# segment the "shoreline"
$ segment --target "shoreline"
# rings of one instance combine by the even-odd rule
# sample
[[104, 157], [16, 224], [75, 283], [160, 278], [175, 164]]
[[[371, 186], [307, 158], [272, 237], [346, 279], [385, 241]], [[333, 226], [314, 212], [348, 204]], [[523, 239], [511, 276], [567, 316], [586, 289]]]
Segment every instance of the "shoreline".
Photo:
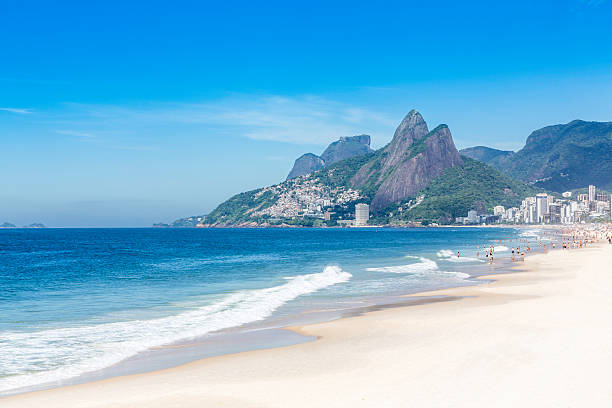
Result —
[[[80, 385], [125, 376], [142, 374], [179, 367], [200, 360], [259, 350], [263, 350], [295, 345], [316, 340], [316, 336], [300, 334], [294, 328], [362, 315], [374, 311], [395, 308], [411, 307], [417, 305], [455, 299], [453, 297], [421, 296], [420, 293], [428, 293], [432, 290], [441, 290], [481, 285], [487, 281], [483, 276], [495, 276], [501, 274], [512, 273], [511, 267], [515, 265], [510, 260], [508, 251], [506, 257], [496, 258], [496, 264], [488, 265], [482, 257], [482, 263], [467, 265], [458, 264], [455, 268], [463, 273], [468, 272], [469, 278], [460, 283], [431, 289], [426, 292], [422, 289], [391, 294], [361, 297], [359, 303], [366, 303], [359, 306], [305, 310], [295, 314], [256, 321], [237, 327], [233, 327], [194, 338], [189, 338], [173, 343], [153, 347], [138, 353], [108, 367], [84, 373], [74, 377], [17, 388], [0, 395], [0, 399], [36, 392]], [[537, 253], [540, 249], [534, 248], [531, 253]], [[465, 268], [471, 269], [469, 273]]]
[[[557, 250], [542, 254], [535, 254], [527, 257], [524, 266], [521, 261], [514, 269], [513, 273], [506, 273], [480, 276], [476, 279], [488, 281], [477, 285], [423, 292], [406, 296], [407, 300], [416, 296], [455, 296], [459, 298], [448, 302], [438, 302], [372, 311], [353, 317], [347, 317], [334, 321], [289, 327], [301, 335], [316, 336], [317, 341], [297, 344], [276, 348], [244, 352], [207, 358], [171, 368], [123, 377], [115, 377], [95, 382], [6, 397], [2, 401], [10, 406], [24, 406], [41, 398], [50, 398], [60, 406], [70, 406], [72, 400], [69, 394], [75, 392], [82, 394], [85, 390], [111, 387], [120, 390], [138, 384], [145, 387], [150, 383], [170, 378], [177, 387], [181, 377], [196, 370], [206, 384], [207, 378], [219, 387], [219, 382], [210, 377], [210, 369], [220, 369], [231, 383], [247, 385], [250, 381], [239, 374], [235, 376], [225, 366], [239, 367], [238, 373], [245, 371], [257, 371], [249, 360], [273, 362], [279, 358], [293, 360], [297, 359], [292, 353], [303, 354], [304, 350], [324, 351], [330, 341], [334, 347], [339, 343], [354, 342], [362, 334], [358, 328], [364, 329], [364, 321], [376, 324], [379, 318], [396, 320], [399, 315], [410, 318], [410, 315], [435, 313], [438, 309], [452, 309], [456, 306], [475, 302], [485, 306], [511, 304], [516, 301], [541, 297], [537, 295], [511, 294], [502, 295], [489, 293], [517, 283], [519, 288], [534, 284], [534, 276], [526, 276], [527, 272], [542, 263], [541, 259], [550, 260], [549, 254], [561, 254], [555, 258], [569, 258], [564, 260], [574, 264], [577, 258], [585, 258], [583, 254], [592, 253], [586, 259], [598, 257], [593, 255], [602, 252], [609, 257], [612, 249], [601, 244], [587, 249], [567, 251]], [[230, 393], [218, 400], [213, 398], [215, 393], [209, 394], [205, 392], [195, 399], [171, 400], [178, 404], [188, 406], [195, 401], [218, 402], [225, 401], [232, 407]], [[121, 398], [114, 400], [118, 406], [129, 405], [156, 406], [143, 395], [144, 401], [125, 401]], [[94, 402], [85, 398], [77, 406], [97, 406]], [[270, 401], [263, 406], [282, 406]], [[186, 389], [193, 391], [193, 383], [191, 386], [185, 385]], [[250, 400], [242, 406], [252, 406]], [[344, 362], [351, 361], [358, 356], [354, 356]], [[326, 369], [319, 375], [327, 375]], [[286, 370], [286, 364], [280, 364]], [[44, 404], [48, 406], [57, 406], [52, 404]], [[301, 359], [302, 364], [308, 362]], [[410, 339], [418, 342], [417, 338]]]

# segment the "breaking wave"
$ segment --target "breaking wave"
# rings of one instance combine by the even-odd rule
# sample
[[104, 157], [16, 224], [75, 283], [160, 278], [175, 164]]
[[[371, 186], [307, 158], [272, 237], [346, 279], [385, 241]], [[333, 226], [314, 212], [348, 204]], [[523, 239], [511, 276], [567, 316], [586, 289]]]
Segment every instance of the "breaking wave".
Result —
[[324, 288], [348, 281], [352, 275], [336, 266], [326, 266], [322, 272], [291, 277], [286, 283], [264, 289], [244, 290], [228, 295], [216, 302], [181, 314], [156, 319], [125, 321], [76, 327], [70, 327], [30, 332], [3, 332], [0, 341], [0, 360], [2, 364], [2, 376], [0, 380], [0, 393], [10, 390], [69, 378], [110, 366], [149, 348], [203, 335], [212, 332], [264, 319], [284, 304], [300, 296], [312, 293]]
[[419, 262], [410, 264], [394, 266], [383, 267], [379, 267], [367, 268], [367, 271], [381, 272], [392, 273], [416, 273], [437, 270], [438, 266], [436, 262], [423, 257], [417, 257], [407, 256], [410, 258], [415, 258], [419, 259]]
[[455, 252], [449, 249], [442, 249], [437, 252], [437, 256], [440, 258], [447, 258], [452, 256], [456, 253]]

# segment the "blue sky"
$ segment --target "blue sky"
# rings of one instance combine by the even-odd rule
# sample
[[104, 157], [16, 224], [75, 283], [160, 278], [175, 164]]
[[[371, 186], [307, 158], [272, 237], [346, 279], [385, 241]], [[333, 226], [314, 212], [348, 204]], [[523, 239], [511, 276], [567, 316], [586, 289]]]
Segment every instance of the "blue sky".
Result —
[[519, 149], [532, 129], [576, 119], [611, 121], [612, 113], [612, 0], [562, 0], [558, 1], [516, 2], [293, 2], [67, 2], [3, 1], [0, 25], [0, 220], [21, 224], [41, 221], [50, 226], [149, 226], [152, 222], [205, 213], [233, 194], [284, 180], [296, 157], [308, 151], [320, 153], [328, 143], [344, 135], [371, 133], [375, 148], [387, 143], [404, 114], [416, 107], [431, 126], [448, 123], [458, 148], [482, 144], [505, 149]]

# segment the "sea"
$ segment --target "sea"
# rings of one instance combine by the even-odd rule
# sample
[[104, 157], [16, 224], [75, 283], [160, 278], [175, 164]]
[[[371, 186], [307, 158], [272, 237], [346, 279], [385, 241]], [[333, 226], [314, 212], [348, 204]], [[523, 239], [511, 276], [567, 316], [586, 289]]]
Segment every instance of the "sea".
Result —
[[[475, 277], [490, 273], [510, 257], [510, 248], [537, 236], [539, 231], [508, 228], [476, 228], [224, 229], [8, 229], [0, 230], [0, 395], [58, 386], [123, 374], [162, 368], [209, 356], [307, 341], [311, 339], [283, 329], [290, 325], [340, 318], [376, 308], [410, 302], [402, 295], [435, 289], [477, 284]], [[491, 266], [482, 253], [490, 245], [495, 245], [495, 265]]]

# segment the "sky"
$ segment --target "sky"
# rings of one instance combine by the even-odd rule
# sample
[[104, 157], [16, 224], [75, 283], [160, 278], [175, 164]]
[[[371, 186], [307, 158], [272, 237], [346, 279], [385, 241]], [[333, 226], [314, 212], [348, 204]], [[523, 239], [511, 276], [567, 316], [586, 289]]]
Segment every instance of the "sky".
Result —
[[407, 111], [418, 109], [431, 128], [443, 122], [449, 126], [457, 148], [482, 145], [511, 150], [520, 150], [530, 132], [541, 127], [577, 119], [612, 122], [612, 0], [492, 1], [365, 1], [254, 2], [162, 1], [49, 2], [3, 0], [0, 16], [0, 220], [20, 225], [42, 222], [51, 227], [144, 227], [186, 216], [204, 214], [234, 194], [283, 181], [297, 157], [306, 152], [320, 154], [330, 142], [347, 135], [370, 133], [375, 148], [384, 146]]

